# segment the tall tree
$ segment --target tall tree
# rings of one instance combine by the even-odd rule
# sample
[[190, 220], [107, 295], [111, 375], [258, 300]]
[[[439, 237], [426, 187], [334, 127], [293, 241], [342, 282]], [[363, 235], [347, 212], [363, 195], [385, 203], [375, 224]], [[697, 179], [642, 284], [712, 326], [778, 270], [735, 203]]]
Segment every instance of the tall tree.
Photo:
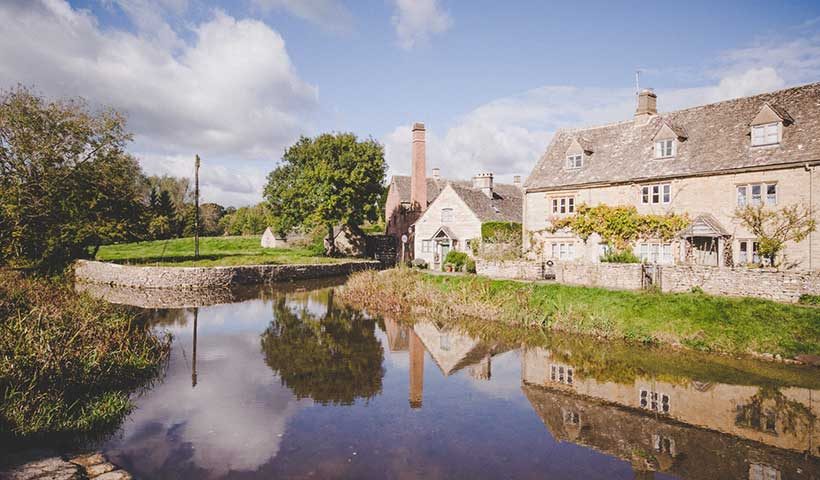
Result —
[[286, 151], [279, 166], [269, 174], [265, 192], [278, 232], [284, 235], [295, 227], [310, 228], [321, 225], [326, 227], [328, 234], [328, 255], [335, 255], [336, 249], [333, 240], [333, 226], [343, 224], [357, 227], [367, 220], [374, 221], [378, 219], [380, 197], [383, 193], [386, 167], [383, 146], [371, 138], [360, 142], [353, 133], [324, 134], [314, 138], [303, 137]]
[[0, 253], [0, 257], [6, 262], [47, 271], [57, 270], [73, 259], [84, 256], [102, 243], [132, 239], [140, 228], [143, 206], [140, 185], [145, 179], [136, 160], [125, 153], [124, 147], [131, 137], [126, 131], [124, 117], [113, 111], [91, 112], [82, 100], [48, 101], [23, 87], [0, 93]]

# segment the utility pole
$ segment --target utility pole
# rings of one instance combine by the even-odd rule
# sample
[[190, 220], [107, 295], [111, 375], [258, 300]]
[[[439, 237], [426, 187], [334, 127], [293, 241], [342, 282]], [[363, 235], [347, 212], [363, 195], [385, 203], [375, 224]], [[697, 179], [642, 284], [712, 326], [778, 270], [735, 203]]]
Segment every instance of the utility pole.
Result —
[[197, 385], [196, 357], [197, 353], [197, 333], [198, 311], [198, 307], [195, 307], [194, 310], [193, 333], [193, 345], [192, 368], [192, 388]]
[[195, 158], [195, 259], [198, 259], [199, 255], [199, 180], [200, 158], [198, 153]]

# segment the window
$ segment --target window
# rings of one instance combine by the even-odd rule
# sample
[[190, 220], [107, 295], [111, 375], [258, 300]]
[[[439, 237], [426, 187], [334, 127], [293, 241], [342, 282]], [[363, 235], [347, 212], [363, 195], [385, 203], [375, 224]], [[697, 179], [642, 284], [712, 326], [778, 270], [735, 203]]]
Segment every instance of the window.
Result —
[[752, 146], [770, 145], [779, 143], [780, 139], [780, 130], [781, 122], [772, 123], [752, 126]]
[[649, 242], [638, 244], [638, 256], [642, 262], [648, 263], [669, 264], [673, 263], [672, 247], [671, 243]]
[[422, 240], [422, 253], [430, 253], [431, 251], [431, 241], [429, 240]]
[[552, 214], [568, 214], [574, 213], [575, 209], [575, 201], [574, 197], [561, 197], [557, 198], [552, 198]]
[[568, 385], [573, 385], [573, 368], [562, 365], [557, 365], [553, 364], [550, 368], [550, 380], [553, 382], [560, 383]]
[[762, 464], [758, 464], [752, 463], [749, 468], [749, 480], [780, 480], [781, 476], [780, 471], [773, 467], [766, 465]]
[[649, 391], [641, 389], [639, 395], [639, 407], [661, 413], [670, 413], [670, 397], [667, 395], [653, 391]]
[[579, 413], [575, 411], [567, 410], [562, 409], [563, 414], [563, 418], [564, 424], [573, 425], [580, 425], [580, 417]]
[[777, 183], [755, 183], [757, 184], [737, 185], [737, 207], [745, 207], [746, 205], [757, 206], [763, 205], [765, 200], [765, 205], [769, 206], [773, 206], [777, 204]]
[[661, 453], [665, 453], [670, 455], [674, 457], [676, 453], [675, 450], [675, 444], [674, 440], [670, 437], [658, 434], [654, 434], [652, 438], [653, 446], [655, 451]]
[[552, 243], [552, 258], [563, 260], [572, 260], [575, 256], [575, 252], [574, 243]]
[[675, 156], [676, 152], [676, 144], [675, 140], [671, 139], [664, 140], [660, 140], [655, 142], [655, 158], [669, 158]]
[[453, 221], [453, 209], [451, 208], [445, 208], [441, 210], [441, 223], [449, 223]]
[[573, 154], [567, 156], [567, 169], [575, 169], [583, 167], [583, 154]]
[[761, 262], [758, 250], [759, 246], [758, 242], [751, 240], [741, 240], [739, 243], [739, 251], [738, 264], [743, 265], [751, 263], [756, 264], [760, 264]]
[[451, 340], [449, 334], [441, 334], [439, 338], [440, 342], [440, 349], [443, 351], [449, 351], [451, 348]]
[[667, 183], [662, 184], [644, 185], [641, 189], [641, 204], [667, 204], [671, 202], [671, 184]]

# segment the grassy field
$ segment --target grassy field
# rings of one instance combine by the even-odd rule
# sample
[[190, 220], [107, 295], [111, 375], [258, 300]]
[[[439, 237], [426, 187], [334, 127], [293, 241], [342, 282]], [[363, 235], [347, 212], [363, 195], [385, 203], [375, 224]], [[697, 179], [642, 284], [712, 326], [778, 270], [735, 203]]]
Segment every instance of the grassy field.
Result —
[[357, 306], [384, 313], [424, 315], [441, 322], [454, 321], [466, 317], [525, 327], [582, 334], [607, 339], [620, 339], [643, 344], [665, 344], [697, 350], [722, 353], [775, 354], [791, 357], [801, 354], [820, 355], [820, 309], [756, 299], [719, 297], [693, 293], [669, 294], [620, 291], [552, 284], [534, 284], [522, 282], [493, 280], [470, 276], [437, 276], [406, 270], [394, 270], [383, 273], [367, 272], [353, 275], [341, 293], [342, 297]]
[[204, 237], [200, 239], [200, 260], [194, 260], [194, 238], [186, 238], [140, 242], [102, 246], [96, 256], [97, 260], [128, 264], [146, 264], [172, 266], [221, 266], [275, 264], [301, 264], [334, 263], [344, 259], [324, 257], [321, 253], [309, 248], [287, 248], [265, 249], [260, 247], [261, 236], [245, 236], [241, 237]]

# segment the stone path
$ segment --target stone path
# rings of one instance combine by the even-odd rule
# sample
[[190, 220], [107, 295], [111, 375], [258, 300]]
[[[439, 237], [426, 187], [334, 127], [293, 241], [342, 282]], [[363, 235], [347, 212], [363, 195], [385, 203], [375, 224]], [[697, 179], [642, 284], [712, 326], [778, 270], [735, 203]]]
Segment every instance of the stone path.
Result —
[[133, 476], [111, 463], [101, 452], [74, 457], [67, 460], [60, 456], [48, 456], [24, 463], [0, 472], [0, 479], [17, 480], [82, 480], [86, 479], [103, 480], [132, 480]]

